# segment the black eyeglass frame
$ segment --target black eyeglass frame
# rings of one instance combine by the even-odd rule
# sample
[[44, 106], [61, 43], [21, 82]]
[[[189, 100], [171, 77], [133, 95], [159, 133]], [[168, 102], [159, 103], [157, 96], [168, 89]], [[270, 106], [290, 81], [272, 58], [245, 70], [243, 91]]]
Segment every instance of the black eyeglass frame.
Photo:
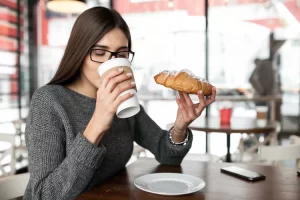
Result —
[[94, 48], [96, 47], [89, 49], [90, 59], [91, 61], [96, 62], [102, 64], [100, 63], [105, 63], [103, 62], [96, 61], [92, 59], [92, 51], [95, 50], [102, 50], [110, 53], [110, 55], [108, 59], [106, 60], [110, 60], [114, 55], [117, 59], [118, 58], [118, 54], [121, 53], [127, 52], [132, 54], [132, 59], [128, 61], [132, 62], [134, 58], [135, 52], [128, 50], [130, 51], [121, 51], [113, 52], [105, 49], [99, 48]]

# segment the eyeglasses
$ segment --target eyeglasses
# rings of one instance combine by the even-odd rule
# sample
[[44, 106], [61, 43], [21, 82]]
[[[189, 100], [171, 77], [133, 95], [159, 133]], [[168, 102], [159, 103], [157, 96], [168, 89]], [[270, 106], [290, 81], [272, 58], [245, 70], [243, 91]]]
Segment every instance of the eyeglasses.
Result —
[[125, 51], [113, 52], [106, 50], [98, 48], [93, 48], [89, 50], [90, 54], [90, 59], [95, 62], [100, 63], [102, 63], [106, 61], [111, 59], [113, 56], [117, 58], [125, 58], [132, 62], [135, 53], [131, 51]]

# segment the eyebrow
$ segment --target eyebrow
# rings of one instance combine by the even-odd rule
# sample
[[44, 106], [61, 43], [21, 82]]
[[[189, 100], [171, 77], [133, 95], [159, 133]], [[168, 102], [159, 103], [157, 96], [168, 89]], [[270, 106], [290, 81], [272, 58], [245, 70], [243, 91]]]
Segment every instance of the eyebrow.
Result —
[[[95, 44], [93, 47], [97, 47], [105, 49], [109, 49], [109, 47], [108, 46]], [[123, 47], [119, 47], [117, 51], [126, 49], [130, 49], [129, 48], [128, 46], [121, 46]]]
[[119, 50], [117, 51], [125, 49], [129, 49], [129, 47], [127, 46], [123, 46], [117, 49]]
[[107, 46], [95, 44], [93, 47], [98, 47], [106, 49], [109, 49], [109, 47]]

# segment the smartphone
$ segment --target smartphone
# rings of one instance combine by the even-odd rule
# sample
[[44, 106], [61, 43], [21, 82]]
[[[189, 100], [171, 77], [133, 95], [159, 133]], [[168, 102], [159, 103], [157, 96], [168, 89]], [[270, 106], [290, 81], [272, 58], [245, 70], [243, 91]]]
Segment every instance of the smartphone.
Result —
[[221, 172], [234, 176], [241, 178], [245, 180], [250, 181], [264, 180], [265, 178], [265, 176], [256, 172], [250, 171], [239, 167], [233, 166], [229, 166], [231, 167], [227, 167], [221, 168]]

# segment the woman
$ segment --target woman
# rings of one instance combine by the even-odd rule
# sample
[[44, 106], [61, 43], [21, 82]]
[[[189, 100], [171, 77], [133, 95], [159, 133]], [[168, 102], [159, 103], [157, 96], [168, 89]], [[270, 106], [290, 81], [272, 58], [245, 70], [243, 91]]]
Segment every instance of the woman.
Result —
[[179, 107], [174, 127], [171, 131], [161, 130], [147, 114], [142, 107], [140, 112], [136, 115], [127, 119], [122, 119], [115, 117], [116, 110], [119, 104], [133, 95], [131, 94], [118, 97], [120, 93], [135, 86], [134, 83], [118, 84], [130, 78], [131, 74], [127, 74], [122, 71], [115, 70], [108, 75], [100, 78], [96, 71], [99, 65], [109, 59], [116, 57], [124, 57], [131, 60], [134, 54], [131, 50], [131, 38], [128, 26], [117, 12], [101, 7], [94, 7], [81, 14], [76, 21], [73, 28], [62, 59], [56, 74], [49, 84], [37, 90], [32, 98], [26, 131], [26, 141], [29, 152], [29, 160], [30, 180], [23, 199], [73, 199], [81, 193], [102, 182], [123, 168], [131, 157], [134, 141], [154, 154], [157, 161], [163, 164], [179, 165], [191, 147], [192, 141], [192, 133], [187, 127], [195, 119], [199, 117], [204, 108], [213, 102], [215, 97], [215, 88], [212, 96], [206, 100], [200, 92], [199, 96], [200, 103], [194, 105], [188, 95], [184, 93], [179, 93], [179, 98], [175, 99]]

